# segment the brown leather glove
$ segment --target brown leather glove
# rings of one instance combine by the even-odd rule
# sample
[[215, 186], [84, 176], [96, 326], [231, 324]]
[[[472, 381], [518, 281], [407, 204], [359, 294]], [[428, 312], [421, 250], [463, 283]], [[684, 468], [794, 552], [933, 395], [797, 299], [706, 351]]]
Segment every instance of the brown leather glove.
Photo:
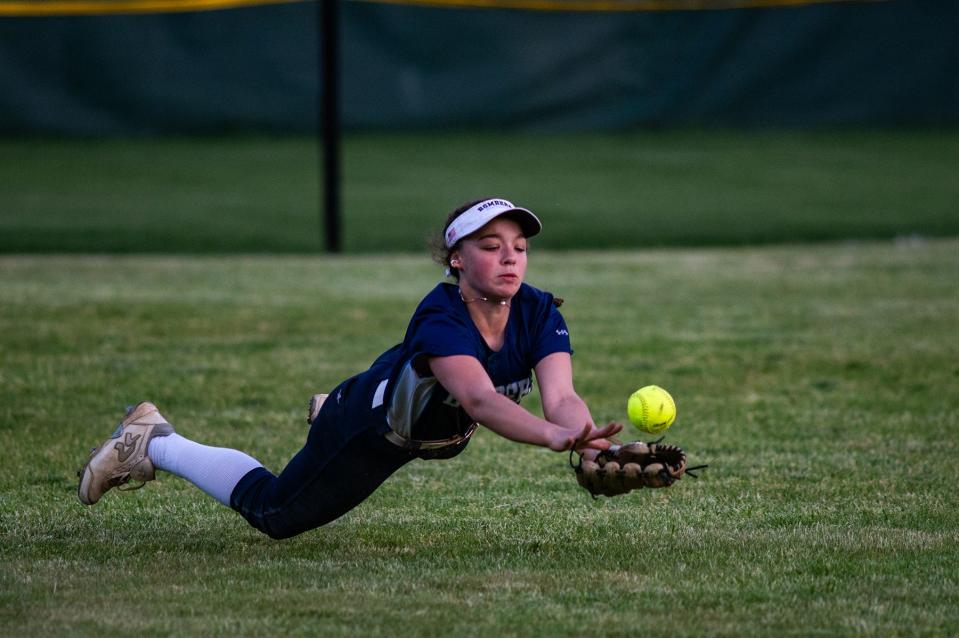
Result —
[[636, 441], [621, 445], [615, 445], [599, 453], [594, 462], [580, 456], [578, 464], [573, 464], [570, 453], [570, 464], [574, 469], [578, 483], [593, 495], [616, 496], [642, 487], [655, 488], [669, 487], [685, 474], [696, 477], [692, 470], [704, 469], [705, 465], [688, 468], [685, 452], [678, 446], [663, 444], [658, 441], [649, 443]]

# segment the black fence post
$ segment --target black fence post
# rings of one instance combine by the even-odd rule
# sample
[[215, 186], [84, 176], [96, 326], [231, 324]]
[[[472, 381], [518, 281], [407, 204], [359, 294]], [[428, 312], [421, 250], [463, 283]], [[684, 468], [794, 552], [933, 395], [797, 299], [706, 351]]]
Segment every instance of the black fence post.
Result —
[[320, 6], [318, 17], [320, 22], [319, 33], [323, 44], [319, 47], [321, 76], [319, 108], [320, 128], [322, 132], [322, 155], [323, 221], [326, 248], [329, 253], [337, 253], [341, 251], [340, 168], [340, 73], [339, 0], [318, 0]]

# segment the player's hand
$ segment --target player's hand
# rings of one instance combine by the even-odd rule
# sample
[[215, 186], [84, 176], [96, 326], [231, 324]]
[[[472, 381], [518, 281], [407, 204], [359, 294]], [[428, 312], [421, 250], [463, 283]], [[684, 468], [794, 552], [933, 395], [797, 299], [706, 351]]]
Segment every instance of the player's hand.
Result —
[[590, 423], [586, 424], [578, 434], [570, 435], [568, 431], [561, 431], [548, 447], [555, 451], [564, 451], [572, 449], [579, 450], [591, 449], [598, 450], [608, 449], [612, 443], [608, 439], [622, 430], [623, 425], [613, 422], [602, 428], [597, 428]]

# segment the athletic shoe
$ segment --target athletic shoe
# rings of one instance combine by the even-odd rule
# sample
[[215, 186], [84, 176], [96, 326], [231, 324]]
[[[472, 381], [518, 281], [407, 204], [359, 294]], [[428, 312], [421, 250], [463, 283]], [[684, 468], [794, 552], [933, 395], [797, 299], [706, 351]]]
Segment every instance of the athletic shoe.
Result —
[[155, 478], [155, 469], [147, 454], [149, 443], [153, 437], [166, 436], [174, 432], [173, 428], [158, 411], [152, 403], [142, 402], [129, 410], [109, 439], [93, 450], [87, 463], [79, 472], [78, 499], [85, 505], [94, 505], [107, 490], [129, 483], [132, 479], [142, 484], [126, 489], [137, 489]]

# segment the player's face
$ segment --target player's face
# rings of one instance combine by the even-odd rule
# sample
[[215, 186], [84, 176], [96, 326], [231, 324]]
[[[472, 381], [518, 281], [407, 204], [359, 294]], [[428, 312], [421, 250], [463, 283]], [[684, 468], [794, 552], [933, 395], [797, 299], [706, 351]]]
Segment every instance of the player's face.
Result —
[[502, 217], [493, 220], [462, 241], [461, 248], [452, 256], [458, 259], [460, 274], [460, 286], [466, 296], [479, 296], [498, 299], [507, 299], [515, 295], [524, 279], [527, 265], [527, 240], [518, 224], [510, 219]]

